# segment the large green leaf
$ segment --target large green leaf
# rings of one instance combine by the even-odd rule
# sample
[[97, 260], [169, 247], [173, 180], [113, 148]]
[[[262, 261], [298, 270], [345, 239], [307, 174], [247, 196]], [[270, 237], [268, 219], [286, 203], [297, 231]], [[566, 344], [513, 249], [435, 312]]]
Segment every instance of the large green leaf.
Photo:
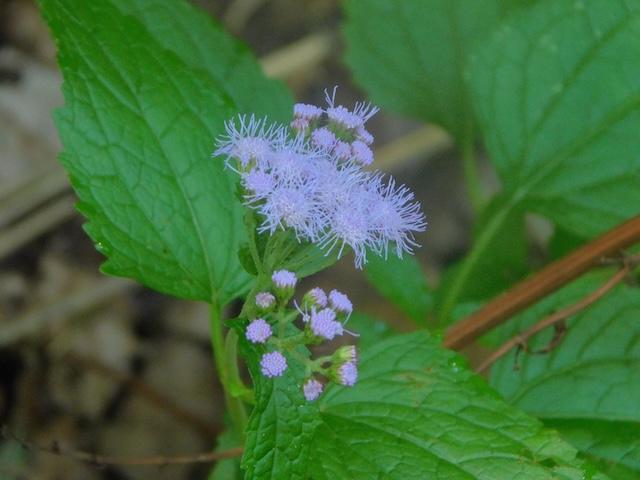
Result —
[[591, 478], [594, 473], [575, 460], [576, 451], [551, 430], [547, 430], [536, 420], [505, 404], [485, 382], [467, 369], [459, 355], [441, 348], [436, 340], [422, 332], [391, 338], [371, 349], [363, 355], [359, 381], [354, 388], [331, 388], [320, 402], [320, 423], [313, 441], [312, 477], [318, 479], [465, 479], [510, 480], [514, 479]]
[[226, 36], [214, 22], [183, 1], [139, 0], [61, 1], [41, 0], [43, 12], [59, 48], [59, 63], [64, 76], [65, 108], [57, 113], [57, 125], [65, 148], [61, 159], [80, 198], [79, 208], [88, 218], [86, 229], [107, 258], [102, 270], [112, 274], [130, 277], [160, 291], [186, 298], [224, 303], [244, 290], [248, 280], [235, 255], [243, 234], [240, 205], [233, 196], [235, 180], [219, 159], [211, 159], [214, 138], [223, 132], [223, 122], [241, 109], [283, 116], [292, 103], [283, 88], [265, 79], [244, 47]]
[[501, 18], [515, 5], [526, 2], [511, 0], [386, 0], [349, 0], [345, 5], [347, 20], [344, 30], [348, 44], [346, 59], [358, 82], [367, 89], [373, 100], [386, 108], [427, 121], [439, 123], [459, 138], [464, 137], [471, 139], [475, 121], [466, 84], [463, 77], [464, 69], [470, 50], [497, 25]]
[[545, 0], [505, 23], [473, 59], [470, 78], [475, 100], [492, 160], [514, 202], [525, 204], [527, 209], [547, 216], [569, 231], [582, 236], [593, 236], [638, 213], [640, 202], [640, 137], [637, 133], [640, 115], [640, 3], [636, 0], [593, 0], [567, 1]]
[[[557, 428], [577, 447], [602, 463], [617, 463], [635, 473], [616, 478], [640, 478], [640, 303], [639, 290], [622, 284], [588, 309], [573, 317], [567, 324], [568, 330], [561, 344], [546, 355], [519, 355], [519, 369], [514, 370], [514, 351], [492, 367], [491, 382], [511, 403]], [[521, 331], [552, 311], [577, 301], [603, 283], [611, 272], [599, 272], [582, 278], [531, 308], [504, 327], [499, 333], [503, 340]], [[547, 344], [554, 332], [548, 330], [534, 338], [530, 346], [536, 350]]]
[[365, 268], [366, 276], [370, 283], [387, 299], [399, 308], [417, 323], [424, 325], [427, 319], [427, 315], [431, 307], [432, 301], [431, 295], [426, 282], [426, 278], [418, 261], [413, 255], [406, 255], [401, 259], [392, 254], [386, 259], [372, 254]]
[[589, 239], [638, 213], [640, 202], [640, 137], [637, 133], [640, 119], [640, 3], [636, 0], [591, 0], [569, 1], [544, 0], [511, 16], [472, 58], [469, 79], [476, 108], [490, 155], [503, 183], [502, 204], [481, 231], [453, 286], [446, 296], [439, 314], [447, 320], [480, 261], [487, 258], [492, 244], [499, 237], [502, 225], [515, 210], [532, 211], [546, 216], [571, 235]]

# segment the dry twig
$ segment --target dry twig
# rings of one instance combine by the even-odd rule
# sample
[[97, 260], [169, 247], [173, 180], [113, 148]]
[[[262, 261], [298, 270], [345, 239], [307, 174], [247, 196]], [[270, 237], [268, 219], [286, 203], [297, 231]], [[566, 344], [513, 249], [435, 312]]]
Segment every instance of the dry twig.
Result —
[[553, 325], [558, 324], [591, 305], [601, 298], [616, 286], [623, 281], [630, 271], [630, 265], [626, 264], [596, 290], [590, 293], [577, 302], [550, 315], [542, 319], [525, 331], [513, 337], [503, 344], [488, 357], [487, 357], [477, 369], [477, 372], [483, 372], [499, 359], [505, 355], [512, 349], [517, 346], [521, 346], [526, 350], [529, 339], [541, 331]]
[[471, 343], [474, 339], [485, 333], [520, 311], [531, 305], [543, 297], [575, 279], [600, 262], [603, 258], [616, 253], [640, 240], [640, 216], [636, 216], [562, 258], [552, 263], [533, 276], [519, 283], [511, 289], [491, 301], [478, 311], [453, 326], [445, 338], [444, 344], [447, 348], [460, 349]]

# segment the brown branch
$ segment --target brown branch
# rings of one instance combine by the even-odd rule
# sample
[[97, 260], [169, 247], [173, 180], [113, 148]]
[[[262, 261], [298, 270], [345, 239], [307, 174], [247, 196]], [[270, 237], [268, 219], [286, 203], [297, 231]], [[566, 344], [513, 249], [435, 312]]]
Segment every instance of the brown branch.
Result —
[[206, 438], [215, 437], [220, 433], [218, 427], [207, 420], [175, 403], [175, 402], [148, 384], [133, 376], [119, 371], [103, 363], [96, 359], [75, 353], [69, 353], [64, 356], [65, 360], [79, 365], [124, 386], [125, 386], [159, 408], [165, 411], [178, 420], [190, 426]]
[[571, 316], [586, 308], [604, 296], [617, 285], [624, 280], [630, 270], [629, 265], [625, 265], [596, 290], [590, 293], [574, 304], [560, 310], [542, 319], [525, 331], [513, 337], [503, 344], [488, 357], [487, 357], [477, 369], [478, 373], [482, 372], [515, 347], [519, 345], [526, 347], [528, 340], [541, 331], [551, 326], [562, 322]]
[[5, 426], [2, 427], [2, 436], [17, 442], [24, 448], [31, 451], [36, 451], [70, 458], [74, 460], [89, 463], [98, 466], [114, 465], [127, 466], [157, 466], [159, 467], [171, 465], [199, 463], [212, 463], [220, 460], [242, 456], [243, 448], [239, 447], [219, 452], [210, 452], [190, 455], [164, 456], [157, 455], [145, 457], [123, 456], [109, 456], [65, 448], [56, 442], [49, 446], [38, 445], [24, 440], [18, 437], [14, 434]]
[[444, 345], [449, 348], [460, 349], [466, 346], [476, 338], [495, 327], [516, 313], [524, 309], [555, 290], [575, 279], [595, 265], [599, 263], [602, 258], [616, 253], [640, 240], [640, 216], [636, 216], [562, 258], [550, 264], [533, 276], [519, 283], [511, 289], [491, 301], [481, 309], [453, 326], [445, 337]]

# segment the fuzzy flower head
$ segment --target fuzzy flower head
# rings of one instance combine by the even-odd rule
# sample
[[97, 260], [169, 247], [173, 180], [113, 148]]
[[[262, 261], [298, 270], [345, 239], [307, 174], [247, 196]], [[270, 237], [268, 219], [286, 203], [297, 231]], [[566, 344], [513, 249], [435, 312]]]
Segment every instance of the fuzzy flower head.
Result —
[[347, 295], [337, 290], [332, 290], [329, 295], [329, 303], [334, 310], [338, 313], [342, 313], [347, 315], [351, 314], [353, 310], [353, 306]]
[[304, 396], [307, 401], [313, 401], [320, 397], [322, 393], [324, 388], [323, 384], [314, 378], [310, 378], [304, 383], [303, 388], [303, 392]]
[[269, 292], [261, 292], [256, 294], [255, 299], [255, 303], [258, 308], [263, 311], [268, 311], [274, 307], [276, 302], [275, 296]]
[[282, 289], [287, 288], [293, 289], [296, 286], [297, 280], [295, 273], [285, 270], [280, 270], [272, 273], [272, 280], [275, 286]]
[[313, 311], [310, 317], [309, 326], [311, 331], [315, 337], [321, 338], [327, 340], [334, 340], [332, 339], [343, 334], [343, 328], [341, 323], [336, 320], [336, 315], [334, 311], [328, 308], [326, 308], [317, 312]]
[[315, 287], [310, 290], [304, 295], [303, 300], [303, 306], [307, 308], [312, 308], [316, 307], [323, 308], [327, 306], [328, 299], [326, 293], [320, 287]]
[[287, 361], [285, 357], [279, 351], [273, 351], [275, 352], [265, 353], [262, 357], [260, 363], [261, 371], [263, 375], [270, 378], [280, 376], [286, 371], [287, 367]]
[[332, 356], [334, 360], [340, 363], [351, 363], [356, 364], [358, 359], [357, 350], [355, 346], [351, 345], [347, 345], [337, 349]]
[[262, 344], [266, 342], [271, 336], [273, 332], [271, 327], [263, 318], [259, 318], [249, 323], [246, 329], [246, 337], [250, 342], [258, 344]]
[[348, 362], [339, 366], [336, 371], [335, 376], [336, 382], [342, 385], [347, 386], [351, 386], [355, 385], [358, 377], [358, 373], [356, 364], [352, 362]]

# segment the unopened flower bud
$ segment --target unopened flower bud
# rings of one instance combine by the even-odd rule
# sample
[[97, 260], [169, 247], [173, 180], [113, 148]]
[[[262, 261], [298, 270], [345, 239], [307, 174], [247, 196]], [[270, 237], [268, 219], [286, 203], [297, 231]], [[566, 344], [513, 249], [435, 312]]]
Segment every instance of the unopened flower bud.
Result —
[[273, 332], [271, 327], [264, 319], [260, 318], [250, 322], [246, 329], [246, 337], [250, 342], [263, 344], [270, 338]]
[[344, 386], [353, 386], [356, 382], [358, 377], [358, 373], [356, 364], [352, 362], [349, 362], [341, 364], [336, 364], [335, 368], [333, 368], [330, 374], [331, 378], [337, 383]]
[[304, 383], [303, 387], [303, 391], [306, 401], [313, 401], [317, 399], [322, 393], [324, 388], [323, 384], [314, 378], [310, 378]]
[[286, 302], [292, 297], [297, 281], [296, 275], [292, 272], [285, 270], [280, 270], [273, 273], [272, 278], [276, 295], [281, 301]]
[[347, 295], [337, 290], [332, 290], [329, 294], [328, 300], [330, 305], [337, 313], [341, 313], [349, 316], [353, 310], [353, 306]]
[[323, 308], [327, 306], [328, 299], [326, 293], [320, 287], [315, 287], [307, 292], [304, 296], [302, 304], [304, 308]]
[[263, 354], [260, 364], [262, 374], [267, 377], [276, 377], [280, 376], [284, 373], [287, 368], [287, 361], [283, 354], [277, 351]]
[[274, 308], [276, 303], [276, 299], [274, 295], [268, 292], [261, 292], [255, 295], [255, 303], [261, 313], [265, 313], [270, 311]]
[[339, 348], [334, 352], [333, 357], [334, 361], [341, 364], [346, 363], [352, 363], [356, 364], [358, 359], [356, 347], [352, 345], [348, 345]]

